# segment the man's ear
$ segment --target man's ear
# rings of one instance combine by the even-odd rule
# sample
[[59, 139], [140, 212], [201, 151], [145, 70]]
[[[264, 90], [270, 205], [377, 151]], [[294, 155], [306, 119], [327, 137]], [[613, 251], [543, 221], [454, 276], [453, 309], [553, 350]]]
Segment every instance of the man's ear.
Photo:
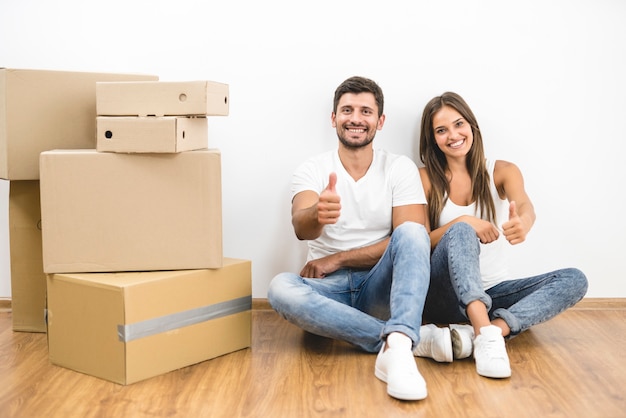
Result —
[[384, 124], [385, 120], [385, 114], [382, 114], [379, 118], [378, 124], [377, 126], [377, 130], [381, 130]]

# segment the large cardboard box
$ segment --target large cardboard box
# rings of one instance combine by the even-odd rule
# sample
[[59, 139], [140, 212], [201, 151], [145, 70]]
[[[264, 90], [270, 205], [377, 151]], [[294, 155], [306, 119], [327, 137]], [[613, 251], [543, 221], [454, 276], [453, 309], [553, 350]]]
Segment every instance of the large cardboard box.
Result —
[[206, 117], [97, 117], [97, 144], [96, 149], [100, 152], [121, 152], [130, 153], [163, 152], [168, 153], [204, 149], [208, 148], [208, 129]]
[[40, 192], [39, 181], [34, 180], [9, 181], [9, 242], [12, 304], [12, 322], [14, 331], [37, 332], [46, 332], [45, 315], [46, 293], [46, 276], [43, 271], [40, 199]]
[[103, 153], [92, 150], [62, 150], [48, 151], [41, 154], [41, 181], [42, 238], [44, 273], [165, 270], [218, 268], [222, 266], [221, 153], [214, 149], [170, 154], [137, 154]]
[[70, 274], [54, 274], [48, 276], [48, 333], [49, 359], [54, 364], [121, 384], [129, 384], [248, 347], [251, 343], [251, 261], [226, 258], [222, 269], [209, 270]]
[[31, 70], [0, 68], [0, 178], [11, 180], [39, 180], [39, 155], [42, 151], [54, 149], [95, 148], [96, 112], [96, 81], [123, 81], [159, 80], [156, 75], [118, 74], [60, 71]]
[[179, 82], [148, 81], [144, 82], [98, 82], [96, 87], [97, 105], [97, 115], [102, 116], [181, 116], [200, 115], [227, 116], [229, 112], [229, 88], [227, 84], [210, 81], [195, 81]]

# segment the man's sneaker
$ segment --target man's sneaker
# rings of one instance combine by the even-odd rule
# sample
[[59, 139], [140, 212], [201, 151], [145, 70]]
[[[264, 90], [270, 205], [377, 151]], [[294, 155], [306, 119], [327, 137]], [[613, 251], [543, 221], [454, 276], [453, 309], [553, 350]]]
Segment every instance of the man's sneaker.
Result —
[[427, 325], [422, 325], [420, 329], [420, 340], [418, 344], [413, 350], [414, 356], [431, 358], [438, 362], [453, 362], [453, 353], [451, 336], [449, 327], [440, 328], [433, 324], [429, 324]]
[[471, 356], [473, 350], [474, 330], [471, 325], [463, 324], [449, 324], [452, 344], [453, 355], [455, 359], [464, 359]]
[[480, 328], [480, 334], [474, 339], [474, 356], [476, 364], [476, 368], [479, 375], [494, 378], [506, 378], [511, 376], [511, 370], [503, 336], [500, 328], [493, 325]]
[[414, 358], [411, 352], [411, 341], [407, 336], [397, 333], [391, 333], [387, 338], [382, 347], [377, 357], [375, 365], [375, 376], [382, 381], [387, 383], [387, 393], [392, 397], [403, 400], [419, 400], [427, 398], [427, 390], [425, 381], [419, 372]]

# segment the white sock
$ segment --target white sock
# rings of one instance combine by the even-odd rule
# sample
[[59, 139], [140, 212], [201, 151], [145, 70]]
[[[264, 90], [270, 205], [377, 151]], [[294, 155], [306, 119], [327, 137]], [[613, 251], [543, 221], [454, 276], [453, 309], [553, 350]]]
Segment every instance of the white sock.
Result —
[[412, 347], [412, 340], [406, 335], [402, 333], [398, 332], [393, 332], [387, 336], [387, 345], [395, 349], [405, 349], [410, 351]]

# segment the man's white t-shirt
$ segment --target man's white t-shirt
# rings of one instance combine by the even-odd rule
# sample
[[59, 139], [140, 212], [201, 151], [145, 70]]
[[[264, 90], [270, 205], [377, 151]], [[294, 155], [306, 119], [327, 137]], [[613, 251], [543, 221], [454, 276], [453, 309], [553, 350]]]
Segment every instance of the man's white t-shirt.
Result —
[[328, 186], [329, 174], [334, 171], [337, 175], [336, 192], [341, 198], [341, 213], [337, 223], [325, 226], [320, 237], [307, 243], [309, 247], [307, 261], [319, 258], [339, 252], [367, 246], [381, 241], [390, 236], [392, 229], [392, 207], [414, 204], [427, 204], [418, 170], [414, 162], [406, 156], [392, 154], [384, 150], [376, 149], [374, 151], [373, 162], [364, 176], [356, 182], [347, 172], [339, 159], [338, 150], [329, 151], [309, 159], [299, 166], [294, 173], [292, 183], [292, 197], [305, 190], [310, 190], [320, 194]]

